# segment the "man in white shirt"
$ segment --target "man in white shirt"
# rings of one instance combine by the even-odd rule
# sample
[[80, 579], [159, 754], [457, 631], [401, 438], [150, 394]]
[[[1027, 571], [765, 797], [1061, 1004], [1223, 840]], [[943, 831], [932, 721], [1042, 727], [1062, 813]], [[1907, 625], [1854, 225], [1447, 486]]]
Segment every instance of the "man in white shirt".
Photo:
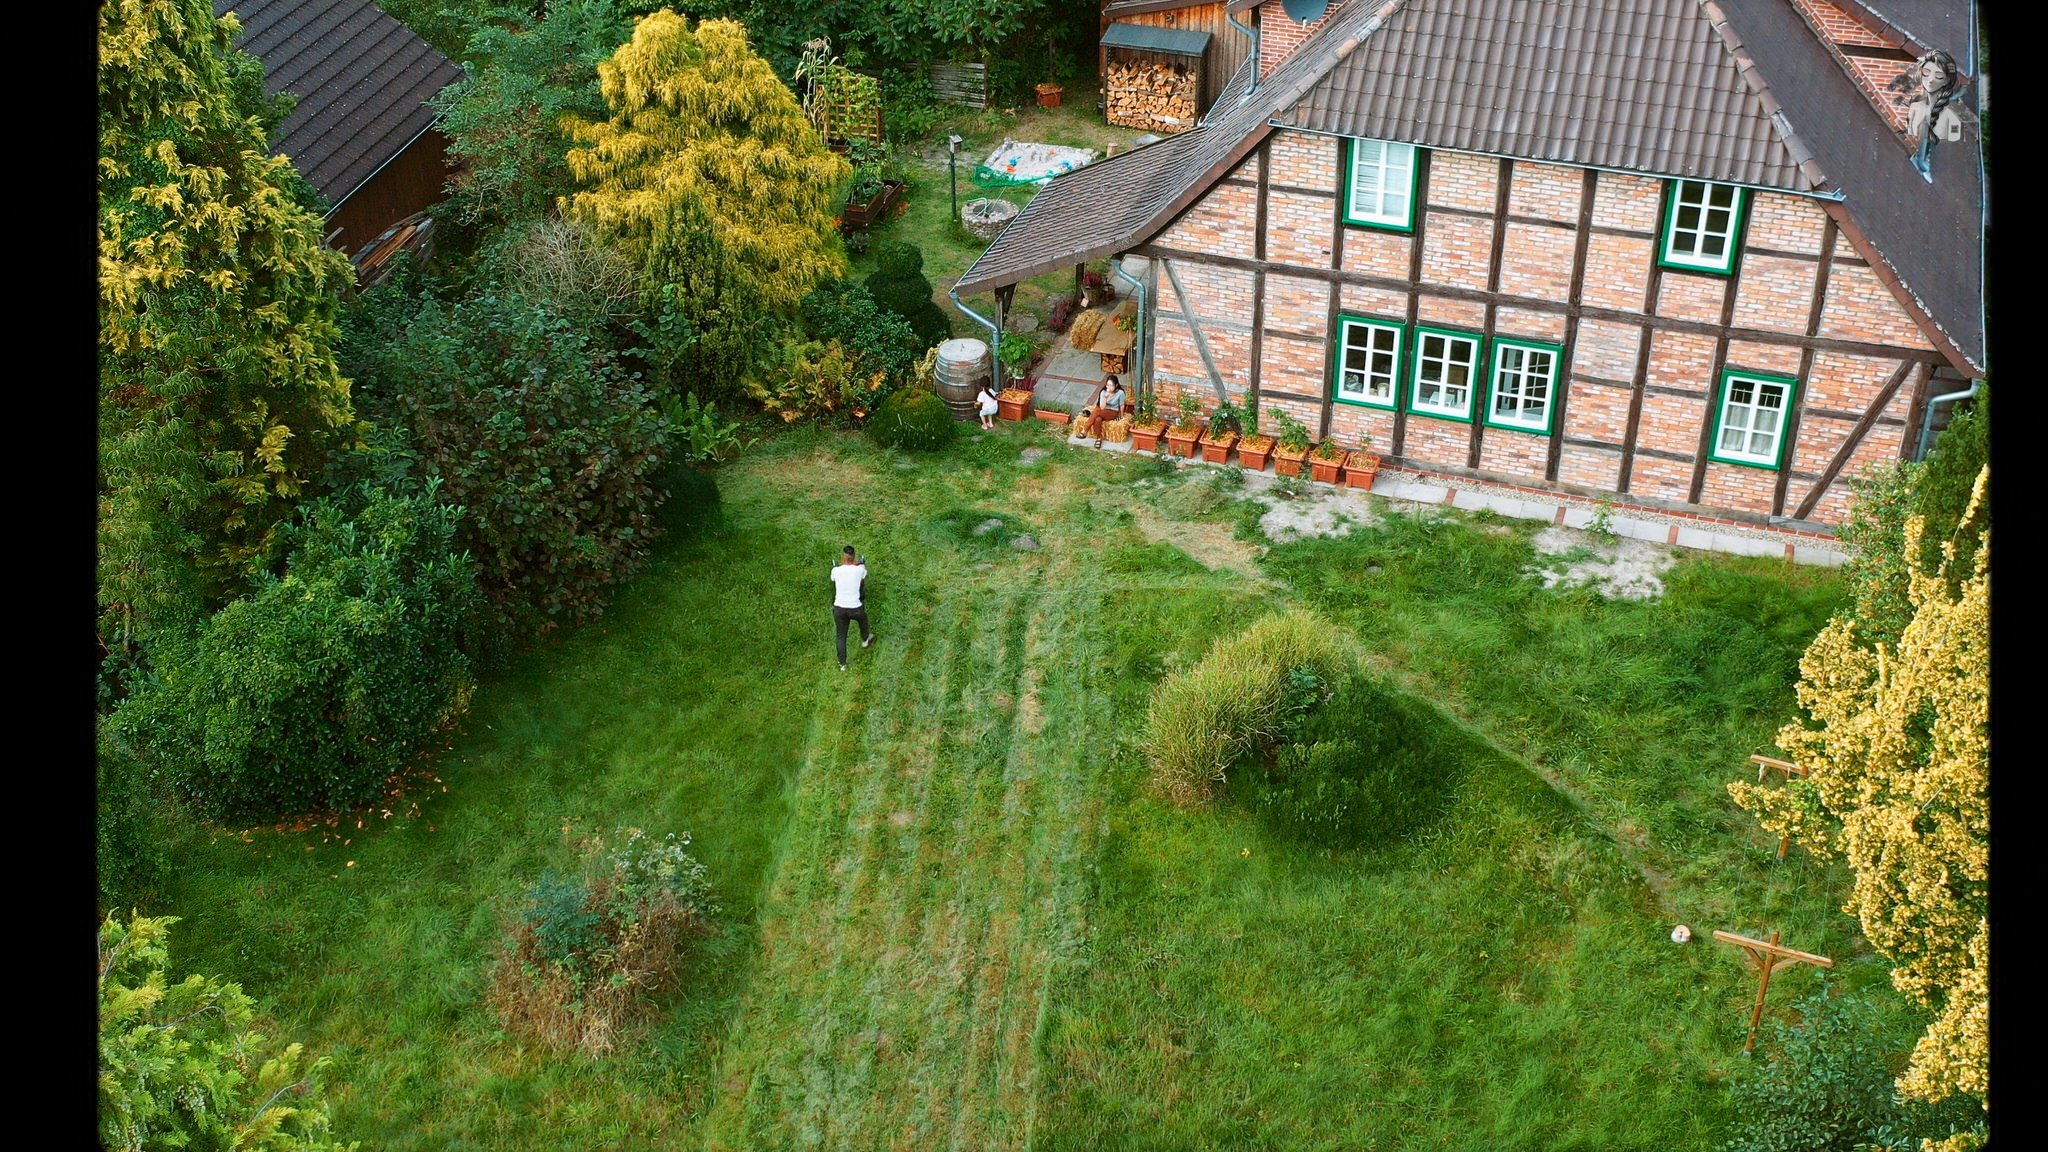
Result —
[[848, 626], [850, 621], [859, 621], [863, 648], [870, 647], [874, 639], [863, 602], [864, 582], [868, 572], [852, 545], [844, 549], [839, 563], [831, 569], [830, 577], [835, 589], [833, 613], [836, 625], [838, 662], [841, 670], [846, 669]]

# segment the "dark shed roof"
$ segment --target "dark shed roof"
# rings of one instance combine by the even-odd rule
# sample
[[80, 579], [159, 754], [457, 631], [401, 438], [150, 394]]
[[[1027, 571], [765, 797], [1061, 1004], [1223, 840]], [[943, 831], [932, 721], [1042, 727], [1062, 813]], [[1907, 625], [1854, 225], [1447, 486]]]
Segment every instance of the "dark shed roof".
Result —
[[290, 92], [299, 98], [294, 112], [280, 125], [273, 149], [288, 158], [329, 203], [337, 206], [434, 123], [435, 115], [425, 101], [464, 76], [461, 69], [370, 0], [213, 0], [217, 15], [232, 10], [243, 25], [237, 46], [263, 61], [266, 93]]
[[1111, 24], [1101, 37], [1100, 44], [1106, 47], [1118, 47], [1200, 57], [1205, 51], [1211, 36], [1206, 32], [1116, 22]]

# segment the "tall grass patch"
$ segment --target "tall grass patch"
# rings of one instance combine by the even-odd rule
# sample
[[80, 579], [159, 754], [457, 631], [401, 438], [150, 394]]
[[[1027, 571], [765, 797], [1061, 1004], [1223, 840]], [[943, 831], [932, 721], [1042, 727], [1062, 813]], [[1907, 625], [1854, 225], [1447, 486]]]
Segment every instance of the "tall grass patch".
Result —
[[1199, 665], [1166, 681], [1155, 690], [1146, 724], [1154, 787], [1178, 804], [1187, 805], [1206, 801], [1234, 761], [1280, 736], [1291, 669], [1305, 669], [1322, 683], [1335, 683], [1356, 666], [1356, 651], [1344, 636], [1325, 621], [1307, 613], [1288, 610], [1262, 617], [1238, 634], [1218, 641]]

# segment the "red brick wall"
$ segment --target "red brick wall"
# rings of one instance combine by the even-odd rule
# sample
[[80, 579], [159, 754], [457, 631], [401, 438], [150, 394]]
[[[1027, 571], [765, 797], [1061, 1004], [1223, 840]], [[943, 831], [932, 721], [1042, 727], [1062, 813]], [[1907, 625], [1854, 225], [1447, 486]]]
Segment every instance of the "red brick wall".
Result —
[[1275, 0], [1259, 7], [1256, 12], [1259, 35], [1260, 77], [1264, 78], [1306, 40], [1330, 21], [1344, 6], [1347, 0], [1333, 0], [1322, 17], [1310, 24], [1299, 24], [1287, 16], [1281, 3]]
[[[1340, 142], [1326, 136], [1281, 129], [1269, 137], [1268, 258], [1305, 274], [1266, 271], [1259, 382], [1264, 404], [1292, 411], [1312, 429], [1323, 425], [1328, 381], [1331, 241], [1341, 234], [1340, 270], [1384, 282], [1338, 286], [1342, 311], [1470, 331], [1484, 331], [1495, 229], [1505, 227], [1491, 321], [1495, 335], [1574, 345], [1554, 478], [1546, 476], [1554, 438], [1488, 427], [1482, 435], [1480, 469], [1526, 481], [1613, 491], [1622, 483], [1623, 444], [1633, 443], [1627, 478], [1629, 495], [1685, 502], [1700, 476], [1699, 504], [1713, 510], [1791, 514], [1901, 362], [1897, 356], [1816, 350], [1810, 356], [1795, 344], [1729, 335], [1722, 359], [1714, 332], [1654, 329], [1646, 362], [1640, 325], [1597, 315], [1582, 315], [1571, 332], [1561, 305], [1568, 300], [1584, 178], [1583, 169], [1520, 160], [1507, 167], [1509, 222], [1495, 220], [1503, 162], [1494, 158], [1432, 151], [1421, 200], [1421, 284], [1408, 291], [1413, 235], [1339, 224]], [[1580, 302], [1586, 308], [1641, 316], [1654, 276], [1657, 317], [1717, 327], [1732, 293], [1735, 328], [1798, 338], [1808, 330], [1827, 222], [1820, 204], [1771, 191], [1751, 196], [1739, 276], [1725, 277], [1655, 267], [1655, 242], [1664, 188], [1660, 180], [1600, 172], [1595, 187]], [[1800, 417], [1781, 510], [1776, 470], [1697, 462], [1725, 366], [1800, 377]], [[1856, 251], [1836, 238], [1819, 334], [1926, 355], [1928, 342]], [[1175, 262], [1234, 393], [1250, 385], [1251, 273], [1186, 258]], [[1252, 187], [1217, 186], [1154, 242], [1176, 249], [1244, 260], [1255, 252], [1256, 194]], [[1846, 478], [1872, 460], [1897, 457], [1914, 390], [1909, 379], [1817, 506], [1813, 518], [1838, 523], [1846, 504]], [[1401, 457], [1414, 466], [1464, 469], [1470, 460], [1471, 425], [1410, 413], [1405, 416]], [[1170, 315], [1174, 293], [1161, 275], [1155, 363], [1166, 399], [1185, 381], [1213, 398], [1190, 336]], [[1378, 450], [1392, 452], [1393, 413], [1327, 402], [1330, 436], [1347, 447], [1369, 434]]]

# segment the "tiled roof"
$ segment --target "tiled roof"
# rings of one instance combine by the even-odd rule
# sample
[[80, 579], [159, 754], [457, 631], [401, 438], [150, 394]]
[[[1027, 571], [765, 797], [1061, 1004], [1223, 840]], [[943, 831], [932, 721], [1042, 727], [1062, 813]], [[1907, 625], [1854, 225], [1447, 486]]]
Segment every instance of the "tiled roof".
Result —
[[1413, 1], [1398, 7], [1384, 27], [1339, 64], [1280, 120], [1290, 127], [1537, 160], [1801, 191], [1815, 190], [1814, 173], [1802, 172], [1800, 160], [1697, 0], [1486, 0], [1464, 3]]
[[433, 123], [435, 114], [424, 102], [463, 76], [461, 69], [370, 0], [213, 0], [217, 15], [232, 10], [243, 25], [237, 46], [263, 61], [266, 93], [290, 92], [299, 98], [295, 110], [281, 125], [274, 145], [332, 205], [338, 205]]

